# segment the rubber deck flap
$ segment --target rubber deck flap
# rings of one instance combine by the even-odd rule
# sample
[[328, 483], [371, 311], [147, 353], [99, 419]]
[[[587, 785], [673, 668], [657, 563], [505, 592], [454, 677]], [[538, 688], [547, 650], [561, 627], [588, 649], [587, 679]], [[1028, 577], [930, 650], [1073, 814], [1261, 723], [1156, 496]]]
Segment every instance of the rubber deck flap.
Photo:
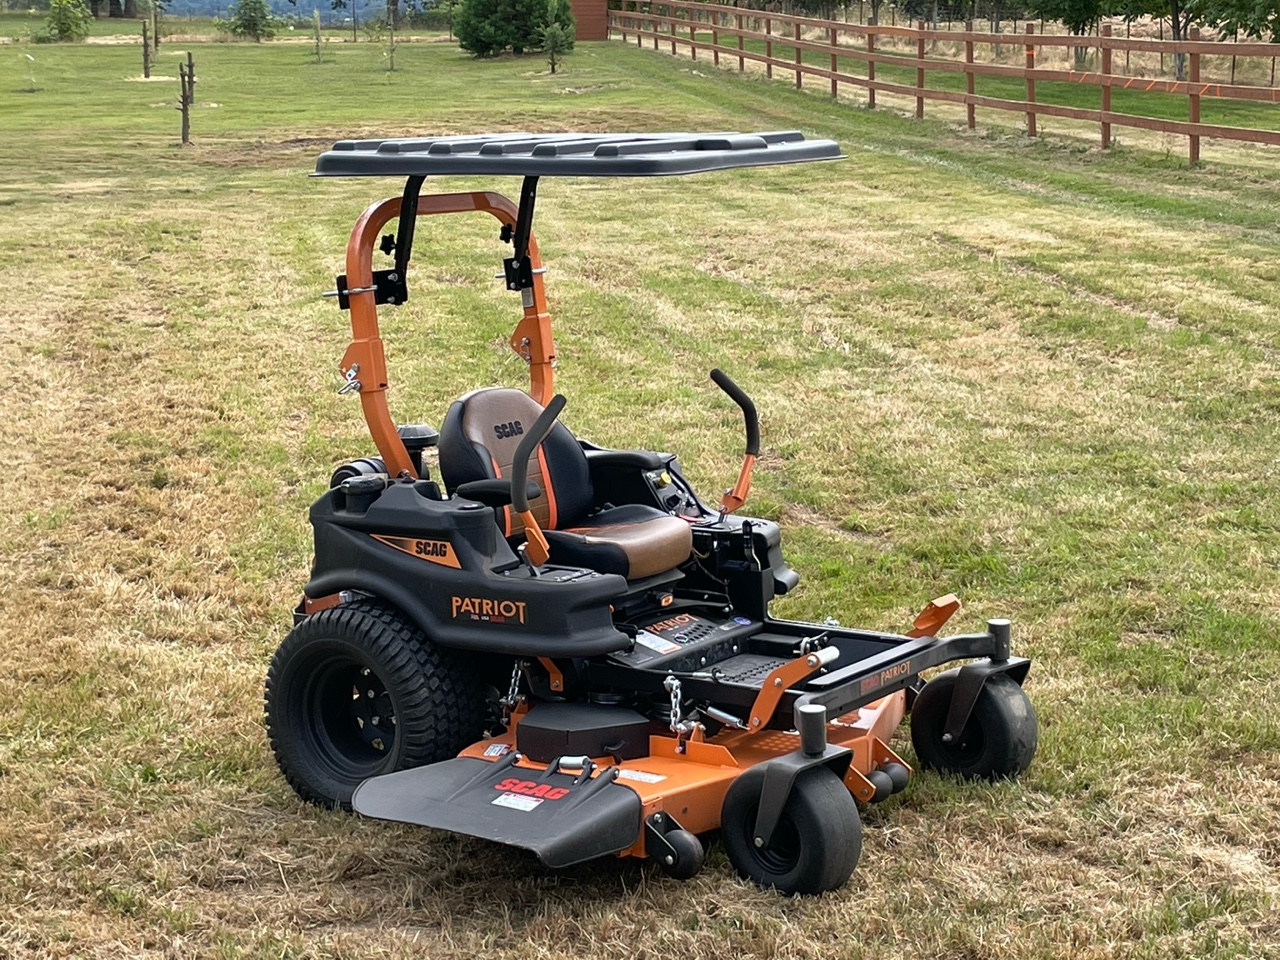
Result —
[[364, 780], [351, 799], [354, 809], [364, 816], [446, 830], [534, 851], [548, 867], [565, 867], [625, 850], [637, 841], [641, 828], [641, 801], [635, 792], [603, 775], [575, 786], [573, 776], [514, 767], [515, 753], [495, 763], [469, 758], [461, 758]]
[[317, 159], [315, 176], [403, 176], [482, 175], [627, 177], [676, 175], [747, 167], [781, 165], [842, 158], [838, 144], [828, 140], [807, 140], [799, 131], [773, 131], [757, 133], [539, 134], [517, 133], [496, 135], [340, 141]]

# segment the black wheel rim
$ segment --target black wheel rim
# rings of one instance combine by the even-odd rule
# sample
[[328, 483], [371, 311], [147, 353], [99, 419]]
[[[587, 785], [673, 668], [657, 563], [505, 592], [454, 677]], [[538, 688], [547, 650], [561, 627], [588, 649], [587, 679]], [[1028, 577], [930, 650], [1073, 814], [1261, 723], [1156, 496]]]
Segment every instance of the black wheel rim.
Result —
[[937, 743], [939, 749], [953, 767], [963, 769], [971, 767], [979, 761], [985, 752], [986, 742], [982, 726], [971, 717], [965, 725], [959, 737], [950, 742], [943, 741], [941, 731], [938, 732]]
[[776, 826], [768, 845], [762, 848], [755, 845], [754, 829], [758, 810], [753, 809], [743, 822], [743, 836], [748, 849], [752, 851], [766, 878], [788, 875], [799, 863], [801, 846], [798, 832], [791, 818], [785, 814]]
[[299, 726], [311, 743], [313, 754], [338, 775], [345, 778], [362, 778], [371, 774], [393, 754], [396, 736], [396, 721], [393, 704], [385, 683], [371, 666], [349, 655], [333, 653], [312, 668], [301, 703], [303, 721]]

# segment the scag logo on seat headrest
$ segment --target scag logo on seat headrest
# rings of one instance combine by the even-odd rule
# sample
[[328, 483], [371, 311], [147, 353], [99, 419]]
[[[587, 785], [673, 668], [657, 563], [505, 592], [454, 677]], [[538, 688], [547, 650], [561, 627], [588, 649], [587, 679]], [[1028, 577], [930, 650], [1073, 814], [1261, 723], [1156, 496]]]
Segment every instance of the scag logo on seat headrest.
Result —
[[554, 801], [561, 799], [571, 793], [568, 788], [553, 787], [549, 784], [514, 778], [508, 778], [495, 785], [495, 790], [502, 792], [512, 793]]
[[524, 431], [521, 421], [517, 420], [509, 422], [496, 424], [492, 427], [498, 439], [504, 439], [522, 435]]

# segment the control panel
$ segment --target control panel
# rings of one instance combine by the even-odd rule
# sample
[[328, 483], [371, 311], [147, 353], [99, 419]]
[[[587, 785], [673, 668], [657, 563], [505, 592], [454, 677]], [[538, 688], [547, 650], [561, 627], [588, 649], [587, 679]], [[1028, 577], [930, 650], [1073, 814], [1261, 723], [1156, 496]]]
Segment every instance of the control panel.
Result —
[[698, 670], [741, 652], [745, 638], [761, 629], [761, 623], [742, 617], [733, 617], [720, 623], [684, 610], [665, 614], [651, 613], [632, 625], [638, 629], [631, 650], [611, 655], [612, 660], [627, 665], [647, 669]]
[[644, 470], [644, 477], [656, 501], [662, 509], [673, 515], [697, 517], [703, 515], [695, 497], [682, 477], [673, 474], [671, 469]]

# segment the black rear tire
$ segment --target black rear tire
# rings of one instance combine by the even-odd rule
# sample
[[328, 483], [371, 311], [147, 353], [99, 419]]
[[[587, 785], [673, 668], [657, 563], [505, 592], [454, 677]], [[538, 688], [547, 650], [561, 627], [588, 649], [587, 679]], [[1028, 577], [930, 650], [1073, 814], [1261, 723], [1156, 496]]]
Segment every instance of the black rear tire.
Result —
[[798, 775], [768, 847], [757, 848], [754, 842], [754, 831], [765, 770], [762, 764], [740, 775], [728, 789], [722, 813], [722, 835], [730, 862], [744, 878], [784, 894], [816, 894], [839, 888], [848, 880], [860, 857], [862, 841], [861, 823], [855, 801], [839, 777], [823, 766], [803, 771]]
[[1034, 757], [1038, 744], [1038, 723], [1033, 706], [1019, 684], [1006, 675], [998, 674], [987, 678], [960, 736], [950, 743], [943, 740], [944, 728], [959, 673], [957, 669], [941, 674], [929, 681], [916, 699], [911, 712], [911, 739], [919, 760], [924, 767], [941, 772], [955, 774], [969, 780], [1011, 778], [1024, 773]]
[[451, 758], [481, 735], [486, 695], [473, 666], [455, 652], [437, 647], [395, 610], [373, 601], [360, 601], [318, 612], [293, 628], [274, 655], [267, 675], [264, 700], [269, 741], [283, 775], [301, 798], [317, 804], [349, 810], [353, 791], [366, 778]]

